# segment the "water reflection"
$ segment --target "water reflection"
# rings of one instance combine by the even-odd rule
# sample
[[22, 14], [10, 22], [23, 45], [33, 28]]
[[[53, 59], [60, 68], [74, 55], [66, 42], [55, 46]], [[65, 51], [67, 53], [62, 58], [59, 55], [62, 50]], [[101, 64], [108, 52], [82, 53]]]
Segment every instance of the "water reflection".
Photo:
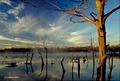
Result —
[[93, 51], [93, 60], [92, 58], [93, 62], [93, 68], [92, 77], [92, 81], [94, 81], [94, 77], [95, 69], [95, 53]]
[[105, 76], [106, 78], [105, 74], [106, 76], [106, 58], [104, 58], [103, 61], [103, 63], [99, 65], [99, 67], [97, 69], [97, 76], [96, 81], [105, 81]]
[[61, 81], [63, 81], [64, 76], [66, 72], [66, 71], [63, 64], [64, 59], [63, 57], [60, 63], [61, 63], [62, 70], [62, 74]]
[[29, 70], [29, 66], [30, 68], [32, 73], [34, 73], [34, 69], [33, 68], [32, 63], [30, 64], [26, 64], [26, 72], [28, 75]]
[[46, 80], [48, 76], [48, 64], [46, 64], [45, 75], [45, 79], [44, 77], [43, 81], [47, 81]]
[[[66, 57], [68, 56], [59, 57], [58, 59], [58, 56], [54, 57], [55, 58], [48, 57], [47, 64], [46, 61], [46, 56], [43, 55], [42, 58], [37, 56], [38, 58], [33, 59], [33, 61], [31, 60], [33, 56], [35, 57], [34, 53], [33, 55], [32, 53], [28, 59], [28, 54], [24, 57], [24, 61], [26, 61], [25, 65], [23, 64], [24, 62], [21, 64], [22, 63], [17, 63], [18, 65], [18, 67], [10, 68], [7, 67], [3, 68], [0, 69], [0, 73], [4, 75], [4, 76], [9, 74], [8, 73], [14, 72], [15, 73], [16, 71], [17, 76], [22, 76], [27, 75], [24, 77], [31, 79], [31, 78], [36, 80], [39, 81], [90, 81], [88, 80], [97, 81], [104, 81], [119, 80], [119, 73], [118, 69], [119, 65], [119, 59], [117, 58], [108, 57], [108, 60], [107, 58], [105, 59], [103, 64], [99, 66], [97, 62], [95, 61], [99, 58], [96, 58], [94, 53], [90, 56], [92, 57], [86, 56], [85, 55], [83, 59], [83, 56], [81, 56], [72, 56]], [[45, 64], [42, 64], [42, 59], [43, 61]], [[25, 81], [31, 81], [29, 80], [22, 80]], [[87, 61], [84, 62], [84, 59]], [[1, 64], [3, 65], [2, 62]], [[26, 64], [26, 69], [25, 67]], [[23, 59], [22, 57], [21, 59]], [[54, 64], [54, 68], [53, 66]], [[15, 81], [17, 81], [16, 79]], [[20, 81], [19, 79], [18, 81]]]
[[34, 73], [34, 70], [32, 65], [32, 61], [34, 53], [33, 52], [29, 63], [28, 58], [28, 52], [26, 58], [26, 64], [25, 62], [26, 68], [26, 72], [28, 75], [29, 69], [30, 66], [32, 73]]
[[37, 76], [41, 76], [42, 73], [44, 68], [44, 64], [42, 64], [40, 74]]
[[80, 79], [80, 59], [78, 57], [78, 76]]
[[72, 81], [74, 81], [74, 72], [73, 74], [74, 70], [74, 65], [73, 56], [72, 58]]
[[113, 64], [113, 57], [110, 58], [109, 56], [109, 63], [108, 61], [109, 65], [109, 70], [108, 77], [108, 81], [111, 81], [113, 68], [116, 66], [114, 65]]
[[[86, 57], [83, 57], [83, 64], [87, 64], [86, 65], [85, 71], [86, 70], [88, 69], [89, 60], [87, 55], [86, 53]], [[87, 62], [88, 63], [86, 63], [86, 62]]]

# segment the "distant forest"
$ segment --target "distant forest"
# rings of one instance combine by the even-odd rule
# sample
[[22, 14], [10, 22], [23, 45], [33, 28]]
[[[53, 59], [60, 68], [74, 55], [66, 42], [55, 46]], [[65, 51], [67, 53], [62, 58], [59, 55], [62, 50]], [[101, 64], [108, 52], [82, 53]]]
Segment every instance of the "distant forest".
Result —
[[[98, 47], [94, 47], [92, 48], [91, 46], [87, 46], [85, 47], [61, 47], [51, 48], [47, 48], [48, 50], [48, 52], [85, 52], [94, 51], [98, 51]], [[22, 53], [26, 52], [29, 52], [33, 50], [33, 48], [6, 48], [4, 49], [0, 49], [0, 52], [24, 52]], [[107, 51], [115, 52], [119, 52], [120, 50], [120, 45], [116, 45], [118, 46], [113, 46], [107, 47]], [[42, 48], [35, 48], [42, 52], [45, 50]]]
[[24, 52], [22, 53], [26, 52], [29, 52], [33, 49], [29, 48], [6, 48], [4, 49], [0, 49], [0, 52]]

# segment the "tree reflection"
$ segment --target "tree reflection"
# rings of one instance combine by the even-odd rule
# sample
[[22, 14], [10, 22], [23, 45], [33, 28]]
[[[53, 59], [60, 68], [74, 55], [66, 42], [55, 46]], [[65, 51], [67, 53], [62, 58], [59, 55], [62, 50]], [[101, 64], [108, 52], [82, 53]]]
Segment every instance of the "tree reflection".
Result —
[[34, 69], [33, 68], [32, 63], [30, 64], [26, 64], [26, 72], [28, 75], [29, 70], [29, 66], [31, 68], [31, 72], [34, 73]]
[[61, 81], [63, 81], [64, 76], [66, 72], [63, 64], [64, 58], [61, 60], [62, 71], [63, 75], [62, 73]]
[[32, 61], [34, 53], [33, 52], [30, 60], [30, 62], [28, 62], [28, 55], [27, 53], [26, 60], [26, 64], [25, 62], [26, 68], [26, 72], [28, 75], [29, 66], [31, 69], [32, 73], [34, 73], [34, 70], [32, 65]]
[[94, 81], [94, 77], [95, 67], [95, 55], [93, 51], [93, 70], [92, 77], [92, 81]]
[[44, 66], [44, 64], [42, 64], [41, 71], [39, 75], [37, 76], [40, 76], [42, 74]]
[[98, 65], [100, 66], [97, 68], [97, 74], [96, 81], [105, 81], [106, 69], [106, 58], [104, 58], [103, 61], [103, 63]]
[[46, 64], [45, 76], [45, 77], [43, 81], [46, 81], [48, 74], [48, 70], [47, 72], [48, 66], [48, 64]]
[[78, 77], [80, 77], [80, 59], [78, 57]]
[[74, 81], [74, 73], [73, 72], [74, 68], [74, 64], [73, 57], [72, 58], [72, 81]]
[[41, 62], [42, 62], [41, 71], [39, 75], [37, 76], [40, 76], [42, 74], [44, 66], [45, 65], [44, 62], [43, 58], [42, 53], [38, 52], [40, 54]]
[[112, 77], [111, 77], [113, 69], [115, 66], [113, 64], [113, 57], [110, 58], [109, 56], [109, 70], [110, 70], [108, 74], [108, 81], [112, 81], [111, 80]]
[[[85, 64], [86, 63], [86, 67], [85, 70], [87, 70], [88, 69], [89, 60], [88, 60], [88, 57], [86, 53], [86, 57], [83, 57], [83, 64]], [[87, 62], [87, 63], [86, 62]]]

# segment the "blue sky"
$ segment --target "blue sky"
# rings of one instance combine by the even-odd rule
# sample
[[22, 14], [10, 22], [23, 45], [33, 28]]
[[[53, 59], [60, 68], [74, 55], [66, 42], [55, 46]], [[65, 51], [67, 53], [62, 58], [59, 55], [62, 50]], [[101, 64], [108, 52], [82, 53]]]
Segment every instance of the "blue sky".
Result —
[[[86, 46], [90, 45], [90, 32], [92, 33], [94, 41], [94, 45], [97, 45], [97, 34], [96, 29], [94, 25], [88, 22], [80, 24], [77, 24], [70, 22], [70, 19], [71, 15], [62, 12], [47, 10], [33, 7], [27, 4], [23, 4], [20, 0], [0, 0], [0, 48], [17, 47], [39, 47], [42, 45], [43, 39], [46, 39], [46, 46], [54, 47], [59, 46]], [[109, 44], [111, 45], [115, 45], [119, 43], [119, 29], [120, 25], [119, 20], [120, 18], [119, 11], [117, 11], [109, 17], [106, 22], [107, 42], [111, 43]], [[119, 0], [116, 0], [117, 2], [110, 0], [109, 1], [111, 2], [107, 2], [106, 6], [104, 7], [106, 8], [105, 13], [107, 12], [116, 6], [119, 5]], [[42, 0], [29, 0], [32, 2], [37, 5], [45, 5], [45, 6], [53, 8], [50, 4], [43, 3]], [[74, 5], [76, 3], [68, 3], [68, 0], [66, 2], [63, 0], [63, 3], [66, 3], [70, 5]], [[81, 11], [86, 13], [87, 12], [91, 10], [89, 10], [85, 10]], [[93, 2], [90, 3], [93, 4]], [[36, 2], [39, 1], [41, 2]], [[51, 0], [53, 1], [55, 0]]]

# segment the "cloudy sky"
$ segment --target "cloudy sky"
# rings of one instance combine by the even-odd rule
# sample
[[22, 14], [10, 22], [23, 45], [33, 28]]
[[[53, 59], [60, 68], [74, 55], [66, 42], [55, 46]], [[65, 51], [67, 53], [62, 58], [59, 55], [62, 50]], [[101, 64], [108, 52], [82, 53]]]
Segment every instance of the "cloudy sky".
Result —
[[[49, 10], [41, 8], [36, 8], [28, 4], [25, 4], [20, 1], [22, 0], [0, 0], [0, 48], [13, 47], [36, 47], [41, 46], [43, 41], [46, 41], [46, 45], [49, 46], [53, 47], [60, 46], [85, 46], [90, 45], [90, 33], [92, 34], [94, 41], [94, 45], [97, 45], [97, 34], [95, 26], [93, 24], [86, 22], [88, 23], [77, 24], [70, 22], [70, 19], [71, 15], [67, 14], [62, 12]], [[111, 45], [114, 45], [119, 43], [119, 29], [120, 25], [119, 20], [120, 18], [119, 11], [116, 11], [115, 13], [110, 16], [106, 22], [107, 40]], [[108, 2], [105, 8], [106, 8], [106, 12], [118, 5], [119, 5], [119, 1], [120, 0], [116, 0], [117, 2]], [[44, 6], [42, 5], [52, 8], [50, 5], [51, 4], [47, 4], [43, 1], [45, 0], [29, 0], [34, 4], [39, 5]], [[67, 2], [67, 4], [73, 4]], [[87, 12], [87, 10], [84, 10], [84, 12]], [[55, 0], [51, 0], [53, 1]], [[113, 0], [109, 0], [111, 1]]]

